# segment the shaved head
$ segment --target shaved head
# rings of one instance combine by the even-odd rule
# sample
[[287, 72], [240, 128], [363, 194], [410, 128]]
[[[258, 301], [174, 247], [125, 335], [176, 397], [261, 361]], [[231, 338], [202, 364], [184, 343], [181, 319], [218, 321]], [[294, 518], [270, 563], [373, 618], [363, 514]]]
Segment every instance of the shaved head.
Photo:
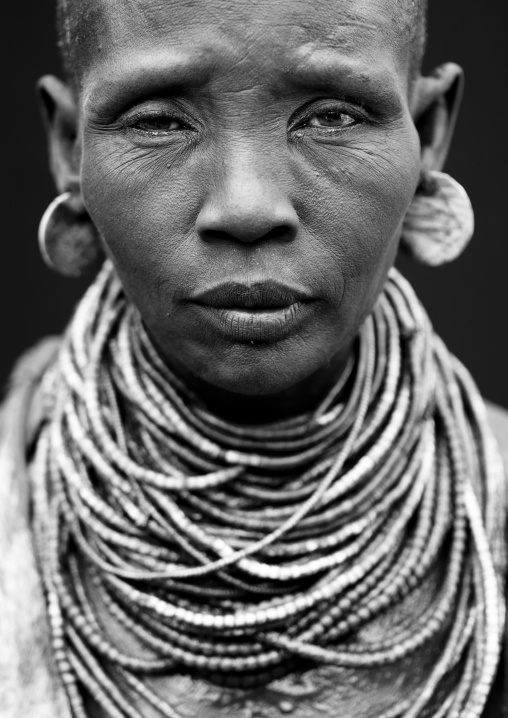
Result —
[[[58, 45], [65, 74], [69, 80], [73, 80], [78, 73], [83, 61], [82, 51], [77, 59], [76, 48], [82, 48], [87, 46], [88, 42], [93, 36], [101, 15], [100, 0], [57, 0], [57, 23]], [[426, 22], [428, 0], [393, 0], [396, 7], [395, 20], [398, 32], [403, 43], [410, 47], [410, 72], [413, 77], [417, 75], [420, 70], [425, 50], [427, 29]]]
[[411, 70], [414, 75], [420, 71], [425, 51], [427, 32], [427, 14], [428, 0], [396, 0], [400, 22], [400, 31], [403, 37], [404, 41], [409, 43], [412, 47], [411, 57], [412, 65]]

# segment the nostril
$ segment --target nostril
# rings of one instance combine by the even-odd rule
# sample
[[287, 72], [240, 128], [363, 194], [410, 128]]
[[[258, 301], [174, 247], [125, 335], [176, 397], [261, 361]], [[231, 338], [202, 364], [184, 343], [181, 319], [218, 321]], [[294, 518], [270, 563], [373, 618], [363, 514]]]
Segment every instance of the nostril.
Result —
[[206, 229], [201, 232], [201, 237], [206, 241], [230, 241], [233, 237], [229, 232], [223, 231], [210, 229]]
[[273, 228], [264, 234], [262, 238], [264, 240], [287, 240], [292, 239], [294, 233], [294, 229], [289, 225], [280, 225]]
[[295, 230], [290, 224], [282, 224], [271, 228], [267, 231], [263, 231], [255, 227], [248, 227], [244, 226], [236, 231], [227, 231], [208, 228], [203, 228], [199, 233], [201, 237], [204, 241], [238, 241], [251, 243], [261, 241], [272, 241], [276, 240], [283, 241], [290, 241], [294, 238]]

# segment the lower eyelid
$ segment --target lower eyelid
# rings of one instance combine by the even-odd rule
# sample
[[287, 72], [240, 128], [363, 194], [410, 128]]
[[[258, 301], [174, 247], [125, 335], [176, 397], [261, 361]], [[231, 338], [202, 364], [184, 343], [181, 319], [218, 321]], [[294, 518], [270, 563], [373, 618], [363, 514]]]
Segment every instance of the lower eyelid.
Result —
[[163, 135], [174, 134], [185, 130], [176, 129], [158, 130], [145, 128], [133, 127], [131, 129], [136, 132], [146, 134], [159, 136], [157, 135]]
[[168, 146], [182, 147], [189, 146], [189, 144], [195, 142], [196, 138], [193, 133], [185, 130], [155, 131], [137, 129], [131, 126], [126, 126], [123, 131], [125, 138], [130, 142], [136, 145], [157, 146], [163, 147]]
[[354, 128], [362, 124], [362, 121], [355, 118], [353, 118], [353, 122], [339, 126], [313, 125], [308, 124], [303, 126], [298, 127], [293, 131], [306, 131], [310, 130], [315, 131], [329, 133], [340, 132]]

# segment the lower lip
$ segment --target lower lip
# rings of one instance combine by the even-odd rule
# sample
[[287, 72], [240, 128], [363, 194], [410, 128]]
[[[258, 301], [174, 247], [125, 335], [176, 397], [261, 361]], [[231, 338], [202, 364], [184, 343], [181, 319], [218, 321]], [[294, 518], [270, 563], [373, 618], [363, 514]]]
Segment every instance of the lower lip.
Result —
[[276, 342], [292, 333], [312, 311], [313, 303], [309, 302], [298, 302], [286, 307], [271, 308], [222, 308], [205, 305], [196, 305], [208, 319], [225, 335], [239, 342]]

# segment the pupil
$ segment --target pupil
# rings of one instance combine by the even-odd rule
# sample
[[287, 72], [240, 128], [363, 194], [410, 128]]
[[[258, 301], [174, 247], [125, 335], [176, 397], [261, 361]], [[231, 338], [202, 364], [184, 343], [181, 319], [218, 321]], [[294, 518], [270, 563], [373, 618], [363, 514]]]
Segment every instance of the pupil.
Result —
[[141, 123], [141, 128], [149, 130], [165, 130], [174, 129], [175, 121], [171, 119], [157, 118], [152, 118]]
[[323, 124], [332, 125], [341, 123], [343, 119], [343, 113], [336, 113], [330, 112], [323, 115]]

